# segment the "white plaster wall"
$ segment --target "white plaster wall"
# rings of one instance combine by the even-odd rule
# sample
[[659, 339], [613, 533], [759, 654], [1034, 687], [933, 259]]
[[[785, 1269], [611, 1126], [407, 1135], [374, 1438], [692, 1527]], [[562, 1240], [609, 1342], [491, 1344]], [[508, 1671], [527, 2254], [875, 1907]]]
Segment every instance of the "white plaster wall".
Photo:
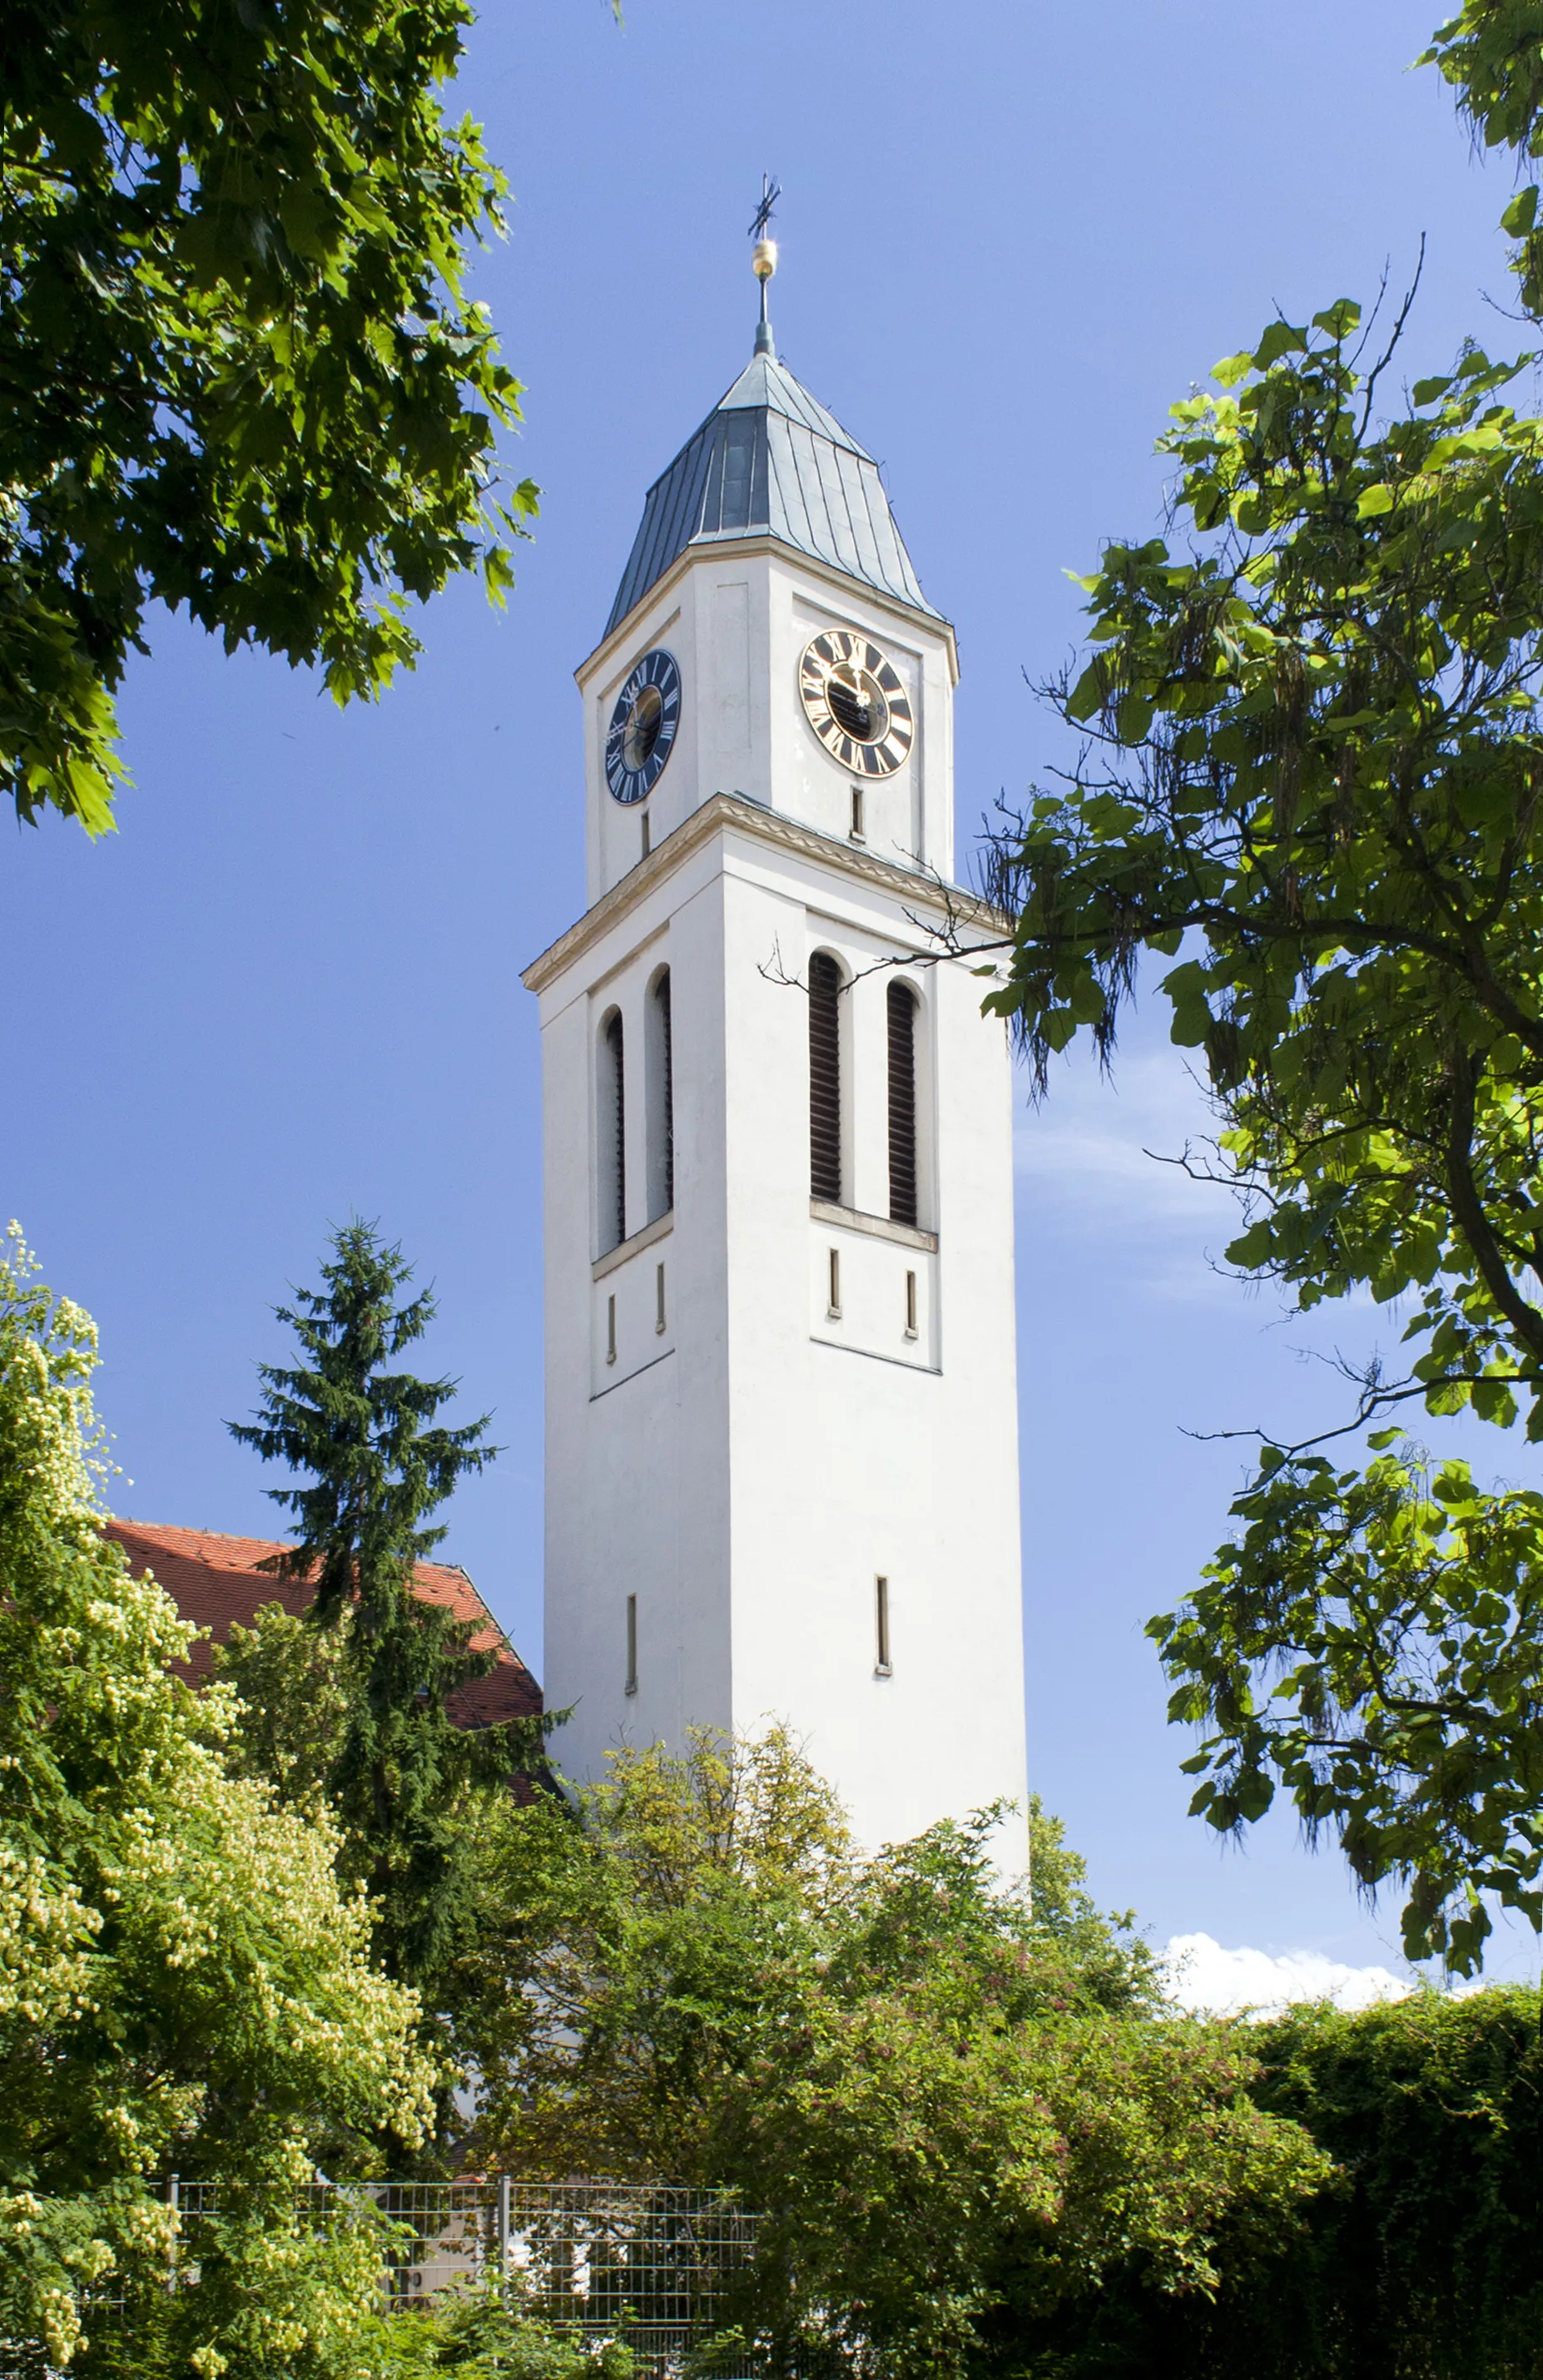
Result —
[[[584, 700], [589, 900], [592, 904], [640, 862], [645, 810], [653, 848], [714, 792], [739, 793], [844, 841], [850, 835], [852, 777], [828, 754], [809, 726], [797, 688], [797, 660], [810, 638], [835, 625], [855, 627], [885, 647], [905, 680], [917, 723], [911, 756], [893, 778], [864, 782], [864, 846], [877, 855], [951, 879], [953, 868], [953, 649], [947, 626], [843, 579], [828, 581], [763, 538], [692, 550], [577, 674]], [[624, 808], [609, 796], [601, 768], [605, 735], [619, 690], [638, 660], [660, 644], [673, 652], [683, 674], [682, 715], [673, 752], [646, 803]]]
[[[638, 898], [542, 997], [548, 1215], [548, 1696], [579, 1707], [556, 1749], [569, 1774], [597, 1774], [610, 1744], [680, 1740], [691, 1721], [748, 1729], [786, 1718], [848, 1803], [862, 1840], [875, 1843], [1025, 1788], [1014, 1366], [1009, 1076], [1003, 1028], [978, 1014], [979, 984], [961, 967], [919, 965], [905, 900], [823, 862], [723, 830]], [[928, 1215], [937, 1248], [810, 1211], [808, 1129], [808, 1007], [798, 982], [815, 947], [834, 948], [854, 978], [846, 1002], [854, 1203], [881, 1219], [888, 1203], [883, 962], [901, 957], [922, 1000], [923, 1092], [932, 1106]], [[662, 957], [671, 965], [674, 1038], [675, 1205], [666, 1229], [629, 1208], [632, 1241], [596, 1274], [593, 1204], [574, 1192], [592, 1173], [598, 1020], [614, 1002], [625, 1017], [629, 1072], [640, 1087], [644, 1000]], [[843, 1318], [834, 1324], [820, 1310], [820, 1271], [833, 1233], [844, 1250]], [[875, 1578], [889, 1578], [893, 1675], [875, 1677]], [[625, 1597], [638, 1596], [638, 1692], [625, 1695]], [[629, 1196], [641, 1197], [642, 1100], [628, 1091]], [[601, 1318], [607, 1296], [618, 1295], [618, 1360], [605, 1366]], [[918, 1336], [903, 1340], [905, 1269], [918, 1272]], [[660, 1261], [670, 1283], [667, 1333], [654, 1332], [653, 1284]]]
[[[692, 550], [577, 673], [584, 708], [590, 905], [632, 881], [642, 859], [644, 813], [656, 861], [541, 994], [547, 1225], [547, 1699], [576, 1709], [555, 1749], [570, 1775], [598, 1775], [610, 1746], [681, 1739], [692, 1722], [747, 1729], [785, 1718], [849, 1803], [861, 1840], [877, 1844], [991, 1800], [1026, 1797], [1013, 1289], [1010, 1078], [1004, 1027], [979, 1016], [980, 984], [963, 966], [932, 965], [911, 918], [930, 898], [916, 869], [953, 877], [952, 638], [945, 625], [798, 561], [764, 537]], [[856, 626], [885, 647], [905, 676], [917, 725], [910, 759], [890, 781], [866, 783], [863, 845], [849, 843], [851, 780], [813, 735], [797, 692], [797, 659], [808, 638], [832, 624]], [[674, 748], [646, 804], [625, 810], [609, 797], [601, 763], [618, 688], [641, 654], [662, 643], [681, 666], [684, 706]], [[845, 1110], [843, 1212], [810, 1211], [806, 965], [820, 947], [840, 959]], [[918, 1224], [910, 1233], [888, 1227], [886, 989], [897, 967], [918, 995]], [[614, 1003], [625, 1017], [628, 1240], [598, 1263], [596, 1055], [600, 1021]], [[648, 987], [664, 963], [672, 973], [675, 1202], [668, 1219], [650, 1213], [644, 1062]], [[672, 864], [667, 839], [716, 793], [736, 793], [830, 839], [822, 852], [796, 851], [745, 824], [720, 827]], [[875, 1676], [875, 1580], [889, 1579], [893, 1675]], [[627, 1595], [638, 1596], [638, 1688], [625, 1693]], [[903, 888], [862, 876], [863, 853], [905, 868]], [[831, 1246], [841, 1251], [842, 1312], [827, 1311]], [[917, 1274], [917, 1332], [905, 1333], [905, 1274]], [[1005, 1868], [1022, 1865], [1022, 1822], [1001, 1852]], [[665, 1330], [656, 1329], [659, 1265], [666, 1276]]]
[[[687, 1723], [729, 1724], [728, 1394], [721, 1286], [724, 1263], [721, 929], [711, 860], [701, 854], [688, 872], [661, 887], [541, 997], [545, 1155], [547, 1408], [546, 1695], [549, 1707], [577, 1706], [554, 1745], [559, 1765], [576, 1778], [599, 1775], [606, 1750], [624, 1742], [678, 1742]], [[626, 1034], [629, 1223], [645, 1242], [597, 1265], [592, 1191], [596, 1026], [613, 1002], [622, 1008]], [[643, 1023], [648, 987], [662, 958], [671, 965], [674, 1094], [674, 1206], [667, 1226], [644, 1220]], [[626, 1597], [638, 1597], [638, 1693], [626, 1694]], [[618, 1298], [618, 1363], [604, 1364], [604, 1304]], [[667, 1330], [656, 1334], [656, 1266], [666, 1265]]]
[[[844, 1235], [843, 1323], [821, 1319], [819, 1287], [832, 1227], [808, 1213], [807, 1007], [761, 971], [772, 942], [786, 952], [802, 907], [805, 949], [833, 948], [851, 965], [857, 1205], [887, 1206], [887, 1128], [883, 1099], [885, 972], [862, 973], [880, 952], [915, 941], [898, 900], [802, 868], [769, 868], [764, 853], [730, 843], [724, 896], [728, 1048], [754, 1050], [754, 1066], [732, 1071], [727, 1099], [735, 1725], [754, 1728], [771, 1715], [789, 1719], [847, 1802], [863, 1840], [891, 1840], [1002, 1796], [1023, 1803], [1026, 1792], [1012, 1252], [1010, 1082], [1004, 1030], [978, 1014], [979, 985], [958, 966], [930, 969], [927, 1026], [936, 1043], [939, 1249], [931, 1258], [855, 1230]], [[905, 1268], [922, 1272], [925, 1335], [913, 1351], [899, 1348]], [[890, 1580], [893, 1675], [875, 1676], [875, 1579]]]

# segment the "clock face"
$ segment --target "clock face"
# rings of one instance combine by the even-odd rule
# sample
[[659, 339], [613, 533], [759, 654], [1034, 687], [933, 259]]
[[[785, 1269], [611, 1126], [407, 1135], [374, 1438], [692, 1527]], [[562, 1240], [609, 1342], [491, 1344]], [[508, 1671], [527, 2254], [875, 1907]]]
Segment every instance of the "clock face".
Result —
[[635, 665], [617, 696], [604, 744], [604, 771], [612, 797], [626, 806], [647, 797], [667, 763], [678, 726], [681, 708], [681, 678], [674, 655], [662, 649], [653, 649]]
[[884, 777], [901, 767], [909, 754], [914, 735], [914, 717], [898, 671], [881, 649], [857, 631], [834, 627], [810, 640], [799, 663], [799, 685], [805, 710], [815, 733], [842, 767], [867, 777]]

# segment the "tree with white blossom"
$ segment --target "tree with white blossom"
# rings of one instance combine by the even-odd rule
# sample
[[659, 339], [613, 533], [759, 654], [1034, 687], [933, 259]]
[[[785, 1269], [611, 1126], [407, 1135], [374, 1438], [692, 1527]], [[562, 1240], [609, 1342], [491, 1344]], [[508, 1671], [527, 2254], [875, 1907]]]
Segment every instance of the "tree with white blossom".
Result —
[[[318, 2163], [357, 2171], [383, 2119], [410, 2138], [428, 2114], [428, 2077], [413, 2044], [415, 1996], [371, 1966], [369, 1908], [339, 1888], [326, 1817], [278, 1807], [267, 1785], [230, 1774], [219, 1746], [232, 1707], [224, 1687], [197, 1700], [169, 1666], [186, 1654], [191, 1633], [153, 1579], [131, 1577], [120, 1549], [100, 1531], [104, 1460], [90, 1392], [97, 1334], [88, 1315], [42, 1286], [16, 1225], [0, 1257], [0, 2336], [39, 2340], [52, 2367], [111, 2368], [135, 2326], [91, 2320], [91, 2291], [141, 2307], [170, 2361], [213, 2379], [224, 2369], [322, 2370], [378, 2302], [379, 2242], [363, 2220], [312, 2236], [298, 2228], [292, 2190]], [[171, 2243], [163, 2181], [172, 2169], [235, 2186], [201, 2254], [198, 2289], [161, 2289]], [[142, 2338], [129, 2362], [149, 2370]]]

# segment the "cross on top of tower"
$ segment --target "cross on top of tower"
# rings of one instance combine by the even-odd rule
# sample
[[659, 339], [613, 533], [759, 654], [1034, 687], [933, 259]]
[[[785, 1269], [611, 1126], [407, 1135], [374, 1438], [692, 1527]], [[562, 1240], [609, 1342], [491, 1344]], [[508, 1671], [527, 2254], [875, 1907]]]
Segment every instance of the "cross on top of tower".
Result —
[[772, 215], [782, 194], [780, 185], [772, 176], [763, 173], [763, 190], [747, 236], [755, 240], [759, 240], [767, 235]]
[[768, 232], [774, 207], [782, 196], [780, 185], [772, 176], [762, 173], [762, 194], [747, 235], [756, 243], [752, 252], [752, 268], [760, 285], [760, 310], [754, 352], [774, 357], [775, 350], [768, 310], [768, 286], [777, 264], [777, 245]]

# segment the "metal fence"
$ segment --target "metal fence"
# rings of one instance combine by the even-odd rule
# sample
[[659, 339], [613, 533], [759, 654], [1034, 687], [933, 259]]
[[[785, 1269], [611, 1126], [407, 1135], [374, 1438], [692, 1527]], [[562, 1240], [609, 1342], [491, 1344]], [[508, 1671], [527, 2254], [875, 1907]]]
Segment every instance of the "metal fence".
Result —
[[[688, 2348], [704, 2341], [728, 2319], [735, 2282], [753, 2261], [759, 2219], [722, 2193], [662, 2184], [629, 2184], [588, 2180], [541, 2184], [491, 2176], [443, 2183], [390, 2182], [342, 2185], [318, 2181], [298, 2194], [302, 2216], [321, 2227], [366, 2200], [394, 2227], [383, 2276], [383, 2293], [395, 2310], [424, 2304], [444, 2289], [502, 2279], [534, 2314], [597, 2337], [623, 2337], [655, 2374], [676, 2367]], [[177, 2264], [185, 2278], [198, 2269], [200, 2230], [218, 2214], [235, 2212], [246, 2193], [219, 2183], [172, 2181], [167, 2194], [177, 2214]]]
[[[381, 2276], [383, 2299], [395, 2312], [430, 2306], [441, 2291], [501, 2284], [522, 2311], [598, 2339], [625, 2338], [647, 2380], [677, 2380], [689, 2350], [704, 2349], [734, 2318], [735, 2283], [753, 2263], [759, 2220], [723, 2194], [672, 2185], [604, 2182], [531, 2183], [496, 2176], [445, 2183], [390, 2182], [339, 2184], [319, 2180], [293, 2195], [276, 2188], [169, 2180], [164, 2195], [176, 2218], [163, 2288], [195, 2287], [218, 2218], [249, 2216], [277, 2201], [318, 2230], [356, 2222], [367, 2206], [381, 2218], [385, 2241]], [[0, 2338], [0, 2380], [57, 2380], [38, 2343]], [[129, 2313], [121, 2282], [109, 2279], [84, 2293], [87, 2315], [111, 2323]], [[764, 2371], [767, 2358], [751, 2343], [726, 2345], [725, 2375]]]

